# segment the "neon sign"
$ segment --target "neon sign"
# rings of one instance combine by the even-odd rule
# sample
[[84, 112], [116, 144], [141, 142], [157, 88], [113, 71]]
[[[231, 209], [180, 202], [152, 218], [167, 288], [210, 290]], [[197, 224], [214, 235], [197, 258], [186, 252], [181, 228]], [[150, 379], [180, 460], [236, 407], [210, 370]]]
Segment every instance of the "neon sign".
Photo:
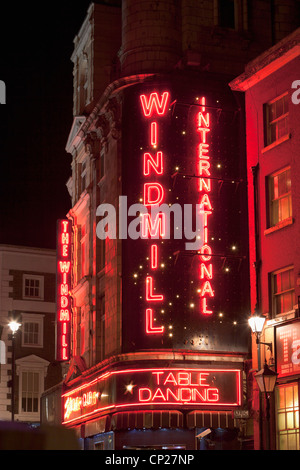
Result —
[[210, 157], [209, 153], [210, 149], [210, 145], [207, 141], [210, 130], [211, 117], [209, 112], [206, 112], [206, 100], [202, 96], [201, 103], [201, 111], [198, 112], [196, 117], [197, 123], [196, 129], [200, 136], [200, 141], [197, 147], [197, 175], [199, 176], [198, 183], [198, 189], [200, 197], [200, 201], [201, 213], [203, 213], [203, 218], [204, 222], [203, 227], [203, 244], [200, 250], [200, 270], [199, 277], [202, 282], [200, 290], [200, 310], [203, 315], [211, 315], [213, 312], [209, 308], [207, 302], [209, 298], [214, 297], [214, 292], [212, 288], [211, 282], [213, 278], [213, 269], [211, 261], [212, 257], [212, 250], [209, 244], [209, 236], [208, 217], [212, 214], [213, 208], [209, 196], [211, 189]]
[[299, 374], [300, 370], [300, 326], [299, 322], [292, 322], [286, 325], [276, 327], [276, 368], [280, 378], [281, 377], [292, 375]]
[[66, 361], [70, 359], [70, 341], [71, 315], [70, 294], [69, 294], [71, 282], [71, 225], [69, 220], [59, 220], [57, 227], [57, 293], [56, 291], [57, 310], [56, 329], [57, 327], [56, 340], [56, 357], [57, 361]]
[[63, 395], [64, 405], [64, 424], [90, 417], [109, 410], [123, 410], [129, 408], [136, 408], [148, 407], [153, 404], [163, 406], [183, 406], [201, 409], [215, 409], [241, 406], [241, 371], [237, 369], [191, 369], [160, 368], [156, 369], [136, 369], [112, 371], [101, 375], [89, 382], [84, 384], [73, 390], [67, 392]]
[[[144, 205], [150, 209], [163, 203], [165, 198], [165, 190], [161, 183], [152, 180], [152, 176], [158, 177], [164, 174], [164, 155], [162, 151], [156, 151], [156, 155], [146, 151], [143, 155], [143, 175], [151, 181], [145, 181], [143, 187]], [[156, 150], [159, 142], [159, 125], [156, 120], [152, 120], [155, 116], [161, 118], [165, 116], [167, 107], [170, 97], [169, 92], [165, 91], [159, 96], [157, 92], [154, 92], [149, 95], [140, 94], [140, 103], [144, 117], [151, 118], [149, 129], [149, 138], [150, 146]], [[147, 304], [145, 311], [145, 329], [147, 334], [160, 334], [164, 333], [164, 326], [155, 326], [153, 302], [160, 302], [164, 300], [164, 295], [154, 293], [154, 275], [146, 277], [145, 293], [145, 297]], [[165, 213], [157, 213], [154, 218], [152, 213], [142, 214], [141, 225], [143, 238], [162, 238], [166, 235], [165, 218]], [[150, 261], [149, 266], [152, 272], [158, 268], [158, 260], [159, 252], [157, 243], [150, 246]]]

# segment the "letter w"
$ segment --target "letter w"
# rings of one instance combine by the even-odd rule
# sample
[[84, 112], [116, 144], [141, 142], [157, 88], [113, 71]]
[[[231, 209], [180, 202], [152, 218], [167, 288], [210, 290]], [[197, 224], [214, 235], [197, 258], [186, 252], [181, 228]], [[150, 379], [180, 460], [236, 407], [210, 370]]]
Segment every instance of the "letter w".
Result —
[[153, 113], [155, 108], [157, 114], [159, 115], [163, 115], [165, 113], [168, 100], [169, 100], [169, 96], [170, 96], [168, 92], [164, 92], [161, 96], [161, 97], [160, 101], [158, 95], [155, 91], [154, 93], [151, 93], [149, 98], [148, 98], [144, 95], [140, 95], [141, 104], [142, 106], [143, 112], [146, 117], [150, 117]]
[[63, 273], [68, 273], [70, 269], [70, 261], [66, 262], [65, 260], [64, 262], [60, 261], [59, 264], [60, 272]]

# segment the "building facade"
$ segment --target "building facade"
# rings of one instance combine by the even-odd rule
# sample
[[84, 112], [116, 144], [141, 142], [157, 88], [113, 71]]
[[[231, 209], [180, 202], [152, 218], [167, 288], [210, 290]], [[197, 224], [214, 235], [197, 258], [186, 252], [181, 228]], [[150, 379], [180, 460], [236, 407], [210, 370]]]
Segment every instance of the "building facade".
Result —
[[[251, 312], [262, 314], [266, 319], [261, 341], [272, 345], [262, 345], [259, 353], [253, 340], [253, 367], [257, 368], [266, 361], [278, 374], [277, 382], [272, 402], [271, 427], [271, 448], [281, 450], [299, 450], [299, 402], [298, 397], [299, 367], [298, 351], [299, 337], [299, 225], [298, 217], [299, 207], [299, 186], [297, 182], [299, 171], [298, 155], [299, 143], [299, 97], [300, 33], [299, 29], [247, 65], [244, 73], [231, 83], [232, 89], [245, 92], [246, 104], [247, 152], [250, 247], [251, 285]], [[266, 422], [264, 413], [261, 441], [259, 435], [259, 424], [256, 420], [255, 447], [266, 446]], [[258, 391], [253, 394], [253, 408], [257, 413], [259, 409]]]
[[[62, 376], [60, 363], [55, 364], [55, 298], [56, 254], [55, 250], [5, 245], [0, 245], [1, 304], [0, 323], [0, 330], [2, 343], [0, 393], [0, 420], [7, 421], [12, 419], [12, 398], [14, 398], [14, 420], [32, 424], [40, 424], [40, 403], [41, 394], [52, 385], [61, 382]], [[12, 397], [12, 352], [12, 333], [9, 327], [9, 321], [16, 321], [20, 324], [20, 328], [15, 334], [14, 361], [15, 369], [14, 386], [14, 397]]]
[[[57, 308], [62, 333], [58, 341], [69, 369], [59, 387], [44, 394], [43, 403], [55, 402], [61, 394], [61, 412], [43, 419], [75, 429], [84, 449], [167, 448], [197, 449], [204, 446], [214, 449], [242, 449], [251, 433], [244, 418], [248, 412], [247, 382], [249, 363], [249, 331], [246, 317], [250, 309], [247, 186], [243, 93], [232, 92], [227, 83], [243, 71], [244, 65], [286, 34], [278, 27], [279, 18], [267, 2], [254, 1], [251, 10], [248, 2], [204, 2], [201, 10], [193, 1], [170, 2], [128, 1], [91, 4], [84, 22], [74, 41], [74, 120], [65, 150], [72, 155], [71, 176], [67, 184], [72, 204], [64, 224], [72, 227], [71, 246], [64, 233], [66, 264], [60, 264], [60, 274], [71, 276], [71, 291]], [[289, 33], [294, 27], [292, 22], [285, 21]], [[204, 441], [197, 438], [204, 431], [208, 431]]]

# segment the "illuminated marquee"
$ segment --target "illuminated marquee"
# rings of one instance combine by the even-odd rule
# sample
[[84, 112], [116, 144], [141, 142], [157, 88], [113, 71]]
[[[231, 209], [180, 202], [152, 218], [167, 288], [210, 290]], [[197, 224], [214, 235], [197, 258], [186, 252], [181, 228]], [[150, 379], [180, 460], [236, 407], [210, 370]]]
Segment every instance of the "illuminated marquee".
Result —
[[203, 216], [203, 244], [200, 250], [200, 270], [199, 277], [202, 282], [200, 289], [200, 310], [203, 315], [211, 315], [213, 312], [209, 308], [208, 302], [209, 298], [214, 297], [214, 292], [212, 288], [211, 282], [213, 278], [212, 254], [212, 250], [209, 244], [209, 228], [208, 219], [212, 212], [213, 208], [210, 199], [209, 194], [211, 191], [210, 153], [210, 146], [208, 142], [208, 138], [210, 130], [211, 116], [209, 112], [206, 112], [206, 101], [204, 97], [201, 100], [201, 110], [197, 114], [197, 125], [196, 129], [200, 136], [200, 141], [197, 147], [197, 165], [198, 185], [198, 189], [200, 196], [200, 205]]
[[65, 424], [97, 415], [114, 409], [119, 410], [147, 407], [151, 405], [168, 406], [183, 406], [201, 409], [215, 409], [241, 406], [241, 371], [237, 369], [191, 369], [159, 368], [157, 369], [140, 369], [111, 371], [100, 376], [63, 395], [64, 409], [64, 420]]
[[57, 311], [56, 326], [57, 330], [56, 337], [56, 357], [57, 361], [66, 361], [70, 359], [70, 340], [71, 318], [71, 314], [70, 295], [69, 295], [71, 279], [71, 224], [69, 220], [59, 220], [57, 227], [57, 282], [56, 291]]
[[[148, 95], [140, 94], [140, 103], [144, 117], [149, 118], [149, 144], [151, 148], [151, 153], [146, 151], [143, 155], [143, 175], [148, 180], [144, 182], [143, 191], [143, 204], [150, 209], [163, 203], [165, 198], [165, 190], [161, 183], [152, 179], [164, 175], [164, 156], [163, 152], [157, 149], [159, 142], [159, 123], [155, 120], [155, 116], [161, 118], [165, 116], [167, 107], [170, 97], [169, 93], [166, 91], [159, 95], [156, 91]], [[160, 302], [164, 300], [164, 295], [160, 294], [154, 293], [154, 287], [155, 281], [154, 272], [158, 267], [159, 249], [157, 243], [150, 246], [149, 260], [150, 259], [149, 267], [153, 273], [146, 278], [145, 285], [145, 297], [147, 304], [145, 311], [145, 329], [147, 334], [162, 334], [164, 331], [164, 326], [155, 326], [153, 302]], [[141, 225], [143, 238], [164, 238], [166, 231], [165, 213], [158, 213], [154, 216], [152, 213], [142, 214]]]

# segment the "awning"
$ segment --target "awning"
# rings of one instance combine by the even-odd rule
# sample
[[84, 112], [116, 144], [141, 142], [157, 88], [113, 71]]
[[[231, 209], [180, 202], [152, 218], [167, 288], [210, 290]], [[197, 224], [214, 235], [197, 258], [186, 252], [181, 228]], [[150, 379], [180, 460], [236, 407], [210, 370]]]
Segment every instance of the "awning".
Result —
[[107, 415], [93, 421], [85, 423], [83, 434], [86, 437], [106, 432], [139, 429], [155, 429], [166, 428], [173, 429], [185, 427], [189, 429], [200, 428], [204, 427], [213, 428], [234, 429], [235, 427], [231, 411], [193, 411], [188, 413], [185, 421], [183, 413], [177, 410], [150, 410], [146, 411], [139, 411], [119, 412], [115, 413], [111, 416]]
[[111, 430], [138, 429], [148, 429], [171, 428], [183, 428], [183, 414], [178, 411], [168, 411], [166, 410], [162, 411], [156, 410], [154, 411], [118, 412], [112, 415], [111, 420]]
[[210, 412], [204, 411], [193, 411], [187, 414], [187, 427], [191, 429], [192, 428], [200, 428], [204, 427], [215, 428], [231, 429], [235, 428], [234, 421], [231, 411], [214, 411]]

